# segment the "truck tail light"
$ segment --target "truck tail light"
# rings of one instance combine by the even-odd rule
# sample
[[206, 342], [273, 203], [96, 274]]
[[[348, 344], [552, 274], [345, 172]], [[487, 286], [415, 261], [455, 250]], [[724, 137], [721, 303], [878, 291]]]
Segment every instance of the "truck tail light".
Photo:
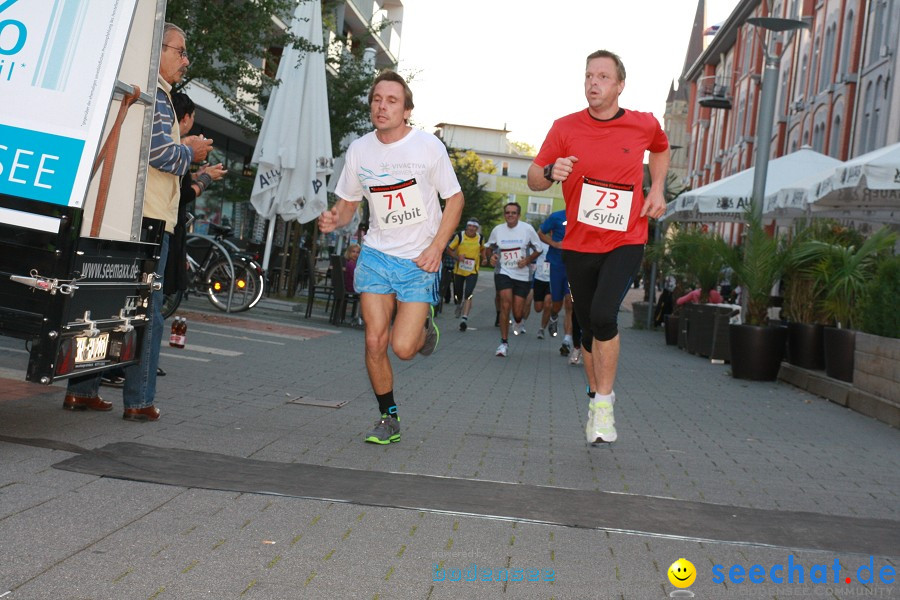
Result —
[[57, 357], [57, 367], [56, 371], [57, 375], [63, 375], [73, 372], [75, 365], [76, 343], [74, 338], [66, 338], [60, 344], [59, 351]]

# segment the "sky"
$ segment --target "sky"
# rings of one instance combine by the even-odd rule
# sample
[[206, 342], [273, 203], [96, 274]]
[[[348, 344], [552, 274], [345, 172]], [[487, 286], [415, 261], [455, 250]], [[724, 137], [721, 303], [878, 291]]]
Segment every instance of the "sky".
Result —
[[[526, 142], [538, 148], [555, 119], [587, 107], [583, 89], [585, 57], [597, 49], [611, 50], [621, 56], [627, 73], [625, 89], [620, 97], [620, 107], [654, 113], [662, 125], [665, 103], [671, 82], [680, 75], [698, 0], [636, 0], [612, 2], [608, 0], [405, 0], [398, 70], [405, 76], [412, 76], [410, 83], [414, 96], [413, 124], [429, 132], [441, 122], [510, 130], [509, 140]], [[708, 25], [726, 20], [739, 0], [706, 0]]]

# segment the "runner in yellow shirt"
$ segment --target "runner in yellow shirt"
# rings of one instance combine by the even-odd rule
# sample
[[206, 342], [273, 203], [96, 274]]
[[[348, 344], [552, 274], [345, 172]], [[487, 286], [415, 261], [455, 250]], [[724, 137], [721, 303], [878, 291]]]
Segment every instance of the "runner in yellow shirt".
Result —
[[466, 224], [465, 230], [456, 233], [451, 240], [448, 247], [448, 253], [457, 260], [453, 276], [454, 302], [456, 306], [454, 317], [460, 318], [459, 331], [466, 331], [468, 315], [471, 309], [474, 289], [477, 282], [479, 267], [482, 257], [484, 245], [484, 238], [479, 232], [479, 222], [474, 219], [469, 219]]

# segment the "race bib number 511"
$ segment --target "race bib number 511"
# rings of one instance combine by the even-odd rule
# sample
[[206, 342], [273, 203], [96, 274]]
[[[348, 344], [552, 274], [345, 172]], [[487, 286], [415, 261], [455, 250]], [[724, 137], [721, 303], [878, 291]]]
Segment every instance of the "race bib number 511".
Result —
[[369, 188], [372, 206], [379, 224], [379, 229], [390, 229], [408, 226], [428, 220], [420, 188], [414, 178], [409, 180], [395, 184], [382, 186], [373, 186]]
[[633, 195], [633, 185], [620, 184], [584, 177], [578, 212], [578, 221], [597, 228], [619, 231], [626, 231], [631, 210]]

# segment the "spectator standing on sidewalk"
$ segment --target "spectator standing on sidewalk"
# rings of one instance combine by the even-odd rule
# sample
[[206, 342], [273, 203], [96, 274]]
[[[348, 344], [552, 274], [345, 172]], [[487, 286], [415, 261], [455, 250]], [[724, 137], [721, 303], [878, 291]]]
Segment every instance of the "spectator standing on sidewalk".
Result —
[[491, 253], [490, 263], [495, 269], [494, 280], [500, 303], [500, 307], [498, 320], [501, 331], [501, 342], [496, 351], [496, 356], [503, 357], [508, 356], [508, 339], [511, 310], [515, 321], [513, 329], [514, 335], [518, 335], [521, 330], [525, 302], [531, 289], [529, 265], [541, 254], [541, 243], [532, 225], [519, 220], [521, 208], [516, 202], [510, 202], [504, 206], [505, 223], [496, 226], [492, 231], [487, 242], [486, 251]]
[[[617, 101], [624, 88], [626, 73], [621, 59], [612, 52], [601, 50], [587, 56], [584, 83], [588, 108], [555, 121], [527, 174], [528, 185], [533, 190], [546, 190], [555, 182], [561, 182], [566, 205], [567, 228], [563, 244], [563, 258], [569, 279], [574, 309], [583, 330], [583, 356], [589, 376], [589, 410], [585, 433], [589, 443], [614, 442], [617, 438], [613, 408], [615, 402], [614, 383], [618, 364], [620, 341], [617, 326], [618, 309], [643, 256], [643, 247], [647, 240], [648, 217], [659, 218], [665, 211], [663, 184], [669, 163], [668, 139], [653, 114], [622, 109]], [[644, 151], [649, 151], [649, 166], [652, 184], [647, 197], [642, 197]]]
[[[438, 343], [439, 333], [434, 321], [434, 304], [438, 301], [439, 279], [443, 253], [458, 224], [464, 203], [463, 195], [445, 147], [435, 136], [409, 126], [408, 122], [414, 106], [412, 92], [401, 75], [389, 70], [377, 75], [369, 92], [370, 116], [375, 130], [352, 142], [346, 153], [346, 161], [335, 191], [340, 200], [319, 216], [319, 229], [326, 234], [349, 223], [360, 200], [365, 196], [370, 206], [370, 225], [356, 267], [355, 282], [365, 324], [365, 363], [381, 416], [364, 441], [386, 445], [400, 440], [399, 418], [394, 397], [393, 371], [387, 352], [389, 344], [400, 360], [410, 360], [418, 353], [430, 356]], [[438, 195], [445, 199], [445, 210], [441, 211]]]
[[483, 235], [479, 231], [479, 222], [473, 218], [467, 221], [465, 229], [456, 233], [451, 240], [448, 247], [450, 253], [456, 261], [453, 276], [453, 283], [455, 310], [454, 317], [460, 319], [459, 330], [466, 331], [468, 318], [472, 304], [472, 299], [477, 281], [485, 243]]
[[[212, 147], [212, 140], [197, 136], [181, 137], [171, 98], [172, 86], [183, 78], [189, 64], [186, 47], [186, 36], [183, 30], [171, 23], [166, 23], [164, 27], [158, 77], [158, 84], [150, 145], [148, 176], [144, 198], [144, 217], [165, 220], [165, 231], [160, 249], [157, 272], [164, 276], [170, 241], [177, 223], [180, 197], [180, 178], [189, 172], [191, 162], [204, 160]], [[164, 293], [161, 289], [152, 293], [147, 311], [149, 319], [142, 338], [140, 363], [124, 368], [125, 379], [123, 387], [124, 420], [157, 421], [161, 413], [154, 405], [159, 355], [164, 326], [164, 321], [161, 311]], [[100, 375], [90, 375], [70, 379], [63, 407], [70, 410], [111, 410], [112, 404], [99, 397]]]

